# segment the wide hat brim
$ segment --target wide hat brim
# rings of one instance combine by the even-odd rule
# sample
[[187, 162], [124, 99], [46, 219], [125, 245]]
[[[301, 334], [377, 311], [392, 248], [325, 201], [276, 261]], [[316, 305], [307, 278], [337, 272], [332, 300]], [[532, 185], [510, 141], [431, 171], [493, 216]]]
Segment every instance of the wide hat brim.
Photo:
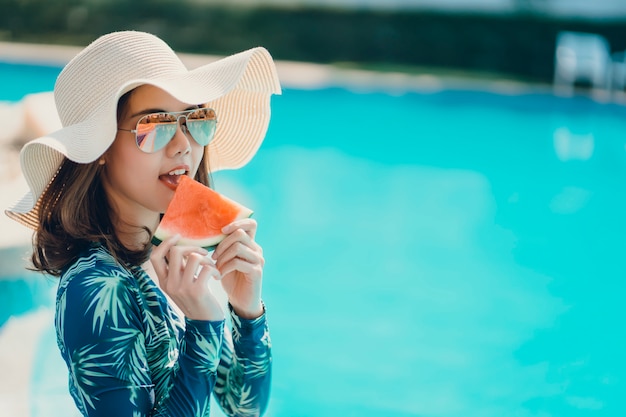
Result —
[[[57, 92], [59, 80], [55, 89], [55, 100], [64, 128], [29, 142], [21, 149], [20, 162], [29, 190], [26, 195], [5, 212], [9, 217], [35, 230], [38, 224], [39, 209], [38, 200], [55, 175], [64, 157], [79, 163], [90, 163], [100, 157], [113, 142], [117, 131], [117, 102], [122, 95], [140, 85], [151, 84], [164, 90], [181, 102], [193, 104], [205, 103], [216, 111], [218, 118], [218, 127], [214, 138], [208, 146], [208, 164], [211, 171], [241, 168], [253, 157], [264, 139], [270, 121], [270, 98], [272, 94], [280, 94], [281, 90], [275, 66], [269, 52], [260, 46], [199, 67], [190, 71], [182, 67], [144, 77], [128, 79], [118, 85], [114, 93], [92, 105], [88, 115], [74, 123], [65, 120], [60, 108], [63, 103]], [[71, 114], [65, 118], [76, 117]]]

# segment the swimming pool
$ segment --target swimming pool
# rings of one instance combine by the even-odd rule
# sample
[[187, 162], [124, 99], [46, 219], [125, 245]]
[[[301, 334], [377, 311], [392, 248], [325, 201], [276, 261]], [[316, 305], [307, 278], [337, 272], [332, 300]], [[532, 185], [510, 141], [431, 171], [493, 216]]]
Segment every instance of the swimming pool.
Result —
[[[615, 104], [603, 104], [581, 96], [568, 99], [530, 91], [512, 96], [473, 90], [445, 90], [431, 93], [370, 91], [339, 88], [304, 90], [289, 88], [274, 100], [272, 124], [260, 153], [245, 169], [214, 174], [216, 188], [254, 208], [267, 261], [265, 290], [275, 355], [273, 391], [268, 417], [361, 416], [624, 416], [626, 361], [625, 313], [622, 300], [625, 292], [626, 259], [623, 255], [626, 230], [626, 108]], [[52, 330], [45, 325], [51, 306], [49, 295], [53, 284], [26, 274], [0, 281], [0, 319], [28, 323], [38, 331], [28, 388], [33, 416], [67, 416], [75, 413], [65, 395], [65, 373], [59, 361]], [[0, 100], [16, 100], [25, 93], [52, 88], [54, 70], [43, 69], [30, 86], [21, 81], [3, 85]]]

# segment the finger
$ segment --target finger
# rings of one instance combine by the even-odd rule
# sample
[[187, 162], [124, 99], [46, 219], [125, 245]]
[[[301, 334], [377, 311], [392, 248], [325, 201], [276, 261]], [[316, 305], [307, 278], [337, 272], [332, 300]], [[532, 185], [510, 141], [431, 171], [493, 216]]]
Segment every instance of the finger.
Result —
[[176, 234], [165, 240], [158, 246], [154, 246], [150, 255], [150, 260], [156, 273], [160, 280], [162, 279], [166, 279], [168, 271], [168, 266], [167, 262], [166, 257], [172, 247], [176, 245], [180, 239], [180, 235]]
[[193, 246], [181, 246], [177, 244], [180, 242], [181, 237], [178, 233], [165, 240], [161, 244], [157, 246], [153, 246], [151, 254], [151, 259], [158, 260], [168, 259], [167, 258], [172, 248], [176, 247], [184, 249], [184, 253], [187, 254], [192, 252], [196, 252], [202, 255], [206, 255], [209, 253], [206, 249]]
[[221, 270], [226, 263], [235, 258], [238, 258], [252, 264], [258, 264], [263, 268], [265, 261], [263, 257], [261, 248], [254, 241], [253, 243], [256, 247], [254, 249], [239, 242], [236, 242], [230, 246], [219, 255], [216, 260], [216, 267]]
[[184, 267], [184, 260], [182, 254], [181, 248], [176, 247], [172, 247], [168, 253], [167, 260], [168, 258], [167, 278], [166, 282], [167, 288], [171, 288], [178, 287], [180, 280], [181, 272]]
[[208, 280], [212, 278], [213, 279], [218, 281], [222, 279], [222, 275], [218, 269], [216, 268], [214, 264], [205, 265], [201, 266], [200, 270], [197, 275], [197, 279], [198, 281], [202, 280], [204, 283], [208, 283]]
[[237, 271], [242, 273], [253, 279], [257, 279], [261, 277], [263, 273], [263, 269], [261, 265], [257, 263], [251, 263], [244, 260], [240, 258], [234, 258], [226, 262], [219, 270], [223, 277], [230, 273]]
[[249, 218], [240, 219], [233, 222], [227, 225], [222, 229], [222, 233], [227, 234], [227, 235], [238, 229], [241, 229], [253, 239], [254, 239], [256, 234], [257, 228], [257, 223], [255, 219]]
[[191, 253], [187, 258], [182, 274], [181, 285], [187, 285], [195, 281], [197, 272], [199, 267], [202, 260], [199, 254], [195, 253]]
[[164, 254], [168, 252], [170, 248], [174, 246], [180, 241], [181, 235], [179, 234], [175, 234], [164, 240], [157, 246], [158, 245], [153, 245], [152, 253], [159, 253]]
[[167, 258], [169, 262], [168, 269], [170, 273], [174, 272], [178, 276], [182, 276], [188, 261], [192, 256], [206, 257], [208, 251], [202, 248], [191, 246], [175, 246], [170, 249]]
[[235, 229], [221, 242], [218, 245], [215, 249], [212, 255], [212, 259], [218, 259], [224, 251], [228, 250], [229, 247], [238, 243], [241, 243], [255, 250], [260, 249], [260, 246], [242, 229]]
[[194, 252], [190, 254], [187, 260], [186, 264], [184, 268], [182, 280], [182, 285], [187, 285], [191, 284], [196, 281], [200, 273], [205, 269], [211, 269], [216, 270], [215, 265], [213, 261], [207, 257]]
[[204, 286], [208, 289], [211, 290], [208, 286], [208, 282], [211, 277], [211, 276], [215, 274], [212, 272], [211, 267], [206, 266], [201, 268], [196, 277], [195, 284], [202, 286]]
[[186, 258], [193, 254], [197, 254], [201, 256], [206, 256], [209, 252], [205, 249], [200, 247], [194, 246], [183, 246], [179, 245], [170, 249], [170, 255], [175, 252], [179, 256]]

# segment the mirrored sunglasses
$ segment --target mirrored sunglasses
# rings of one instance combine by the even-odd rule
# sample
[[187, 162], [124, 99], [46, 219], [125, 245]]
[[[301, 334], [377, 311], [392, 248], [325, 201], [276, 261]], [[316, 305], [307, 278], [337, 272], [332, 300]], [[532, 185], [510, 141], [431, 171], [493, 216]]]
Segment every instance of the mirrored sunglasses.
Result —
[[217, 120], [215, 111], [210, 108], [199, 108], [178, 112], [163, 112], [148, 114], [139, 119], [135, 129], [126, 129], [118, 128], [118, 130], [127, 131], [135, 134], [135, 138], [136, 144], [141, 151], [148, 153], [156, 152], [165, 147], [174, 137], [178, 128], [181, 118], [183, 132], [190, 135], [199, 145], [204, 146], [208, 145], [214, 137], [216, 128]]

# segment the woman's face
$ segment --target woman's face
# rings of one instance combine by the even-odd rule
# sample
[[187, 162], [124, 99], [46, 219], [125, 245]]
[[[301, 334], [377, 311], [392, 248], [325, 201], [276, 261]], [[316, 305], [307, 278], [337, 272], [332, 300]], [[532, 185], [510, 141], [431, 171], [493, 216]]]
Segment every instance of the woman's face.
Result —
[[[137, 226], [146, 226], [153, 230], [159, 220], [159, 215], [165, 211], [172, 198], [181, 175], [187, 175], [193, 178], [199, 166], [205, 148], [183, 133], [180, 126], [173, 138], [165, 147], [153, 153], [145, 153], [138, 148], [135, 142], [135, 133], [119, 130], [113, 143], [103, 157], [103, 184], [110, 202], [122, 222]], [[144, 115], [159, 112], [176, 112], [198, 107], [179, 101], [161, 89], [150, 85], [143, 85], [133, 90], [118, 124], [120, 129], [135, 129], [138, 120]]]

